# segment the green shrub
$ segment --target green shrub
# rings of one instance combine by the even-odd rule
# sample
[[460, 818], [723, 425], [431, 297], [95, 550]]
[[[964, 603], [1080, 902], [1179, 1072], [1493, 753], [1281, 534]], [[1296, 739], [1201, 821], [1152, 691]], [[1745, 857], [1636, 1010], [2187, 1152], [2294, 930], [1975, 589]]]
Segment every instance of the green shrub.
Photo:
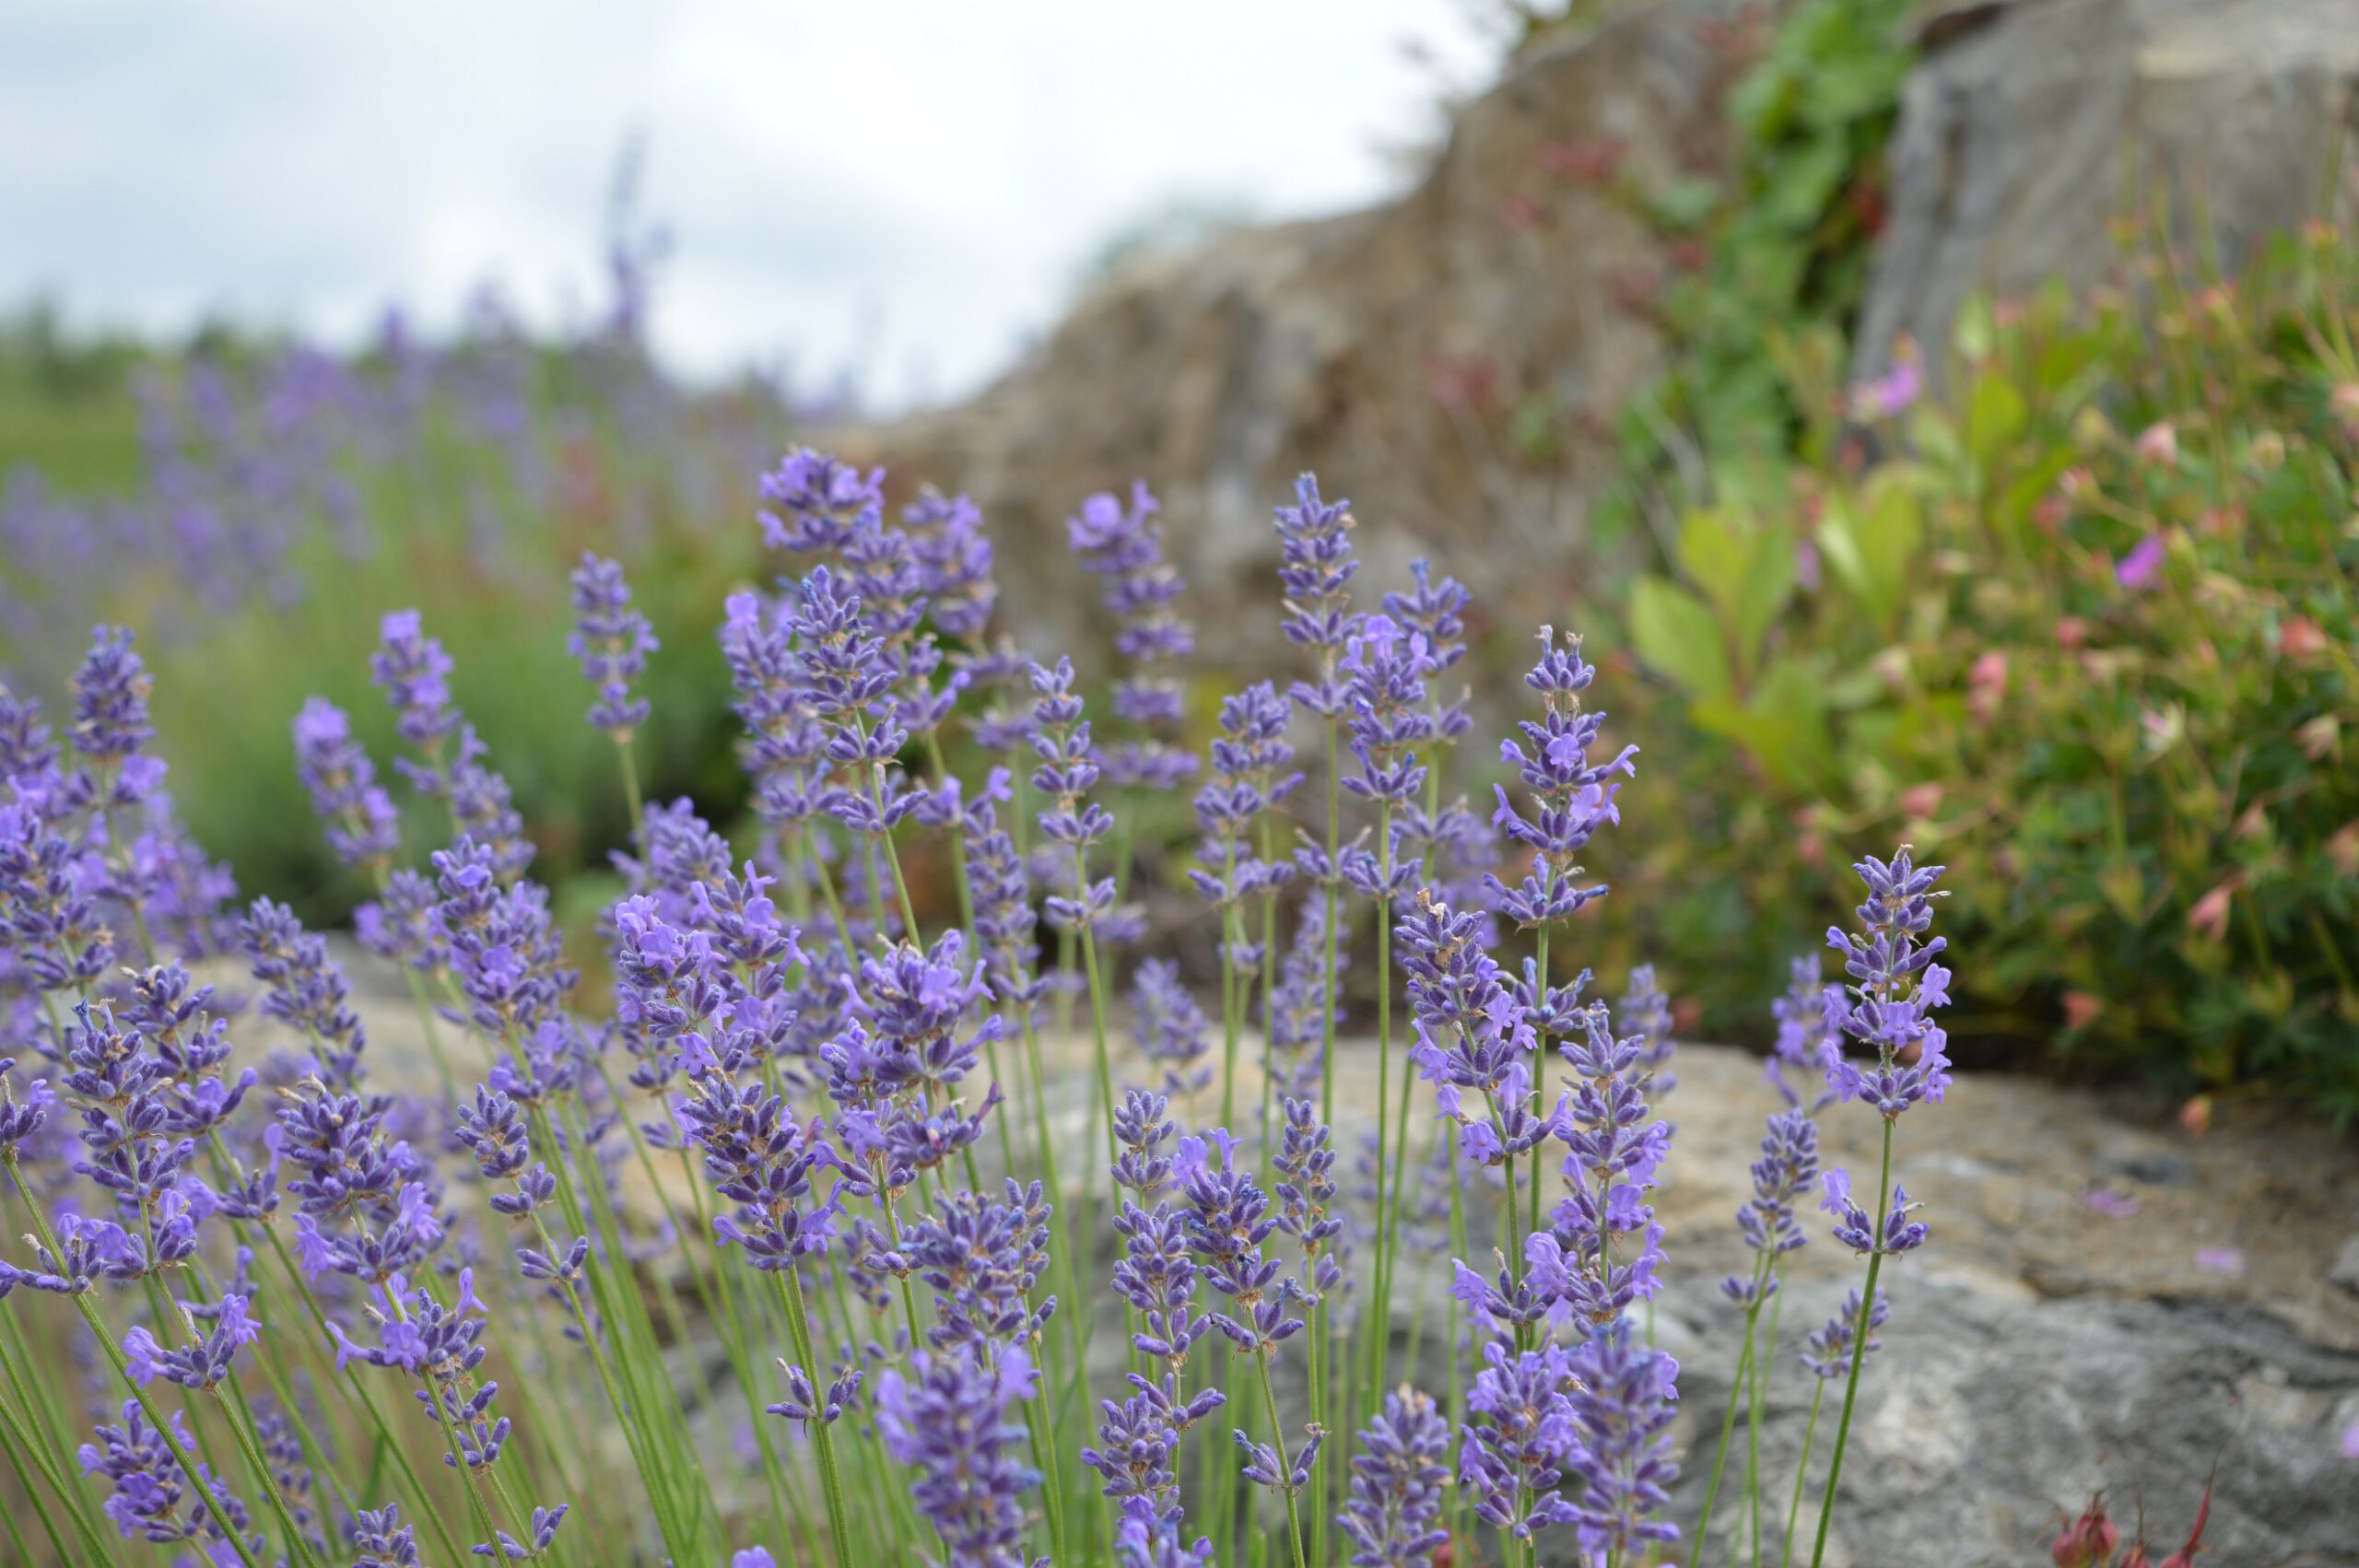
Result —
[[1679, 523], [1675, 573], [1640, 580], [1627, 603], [1629, 645], [1681, 699], [1649, 723], [1656, 764], [1680, 773], [1691, 825], [1637, 870], [1642, 881], [1711, 886], [1649, 934], [1706, 994], [1708, 1019], [1736, 1028], [1837, 910], [1806, 908], [1831, 856], [1899, 837], [1954, 866], [1958, 938], [1980, 956], [1963, 969], [1968, 1037], [2044, 1040], [2059, 1029], [2070, 1059], [2143, 1066], [2180, 1088], [2258, 1084], [2313, 1097], [2341, 1121], [2359, 1111], [2359, 778], [2343, 755], [2359, 700], [2353, 462], [2359, 454], [2359, 360], [2351, 345], [2359, 256], [2344, 235], [2321, 228], [2279, 245], [2236, 283], [2163, 253], [2079, 306], [2056, 293], [1962, 314], [1941, 398], [1917, 397], [1913, 364], [1855, 393], [1799, 374], [1794, 394], [1810, 421], [1790, 467], [1743, 475]]

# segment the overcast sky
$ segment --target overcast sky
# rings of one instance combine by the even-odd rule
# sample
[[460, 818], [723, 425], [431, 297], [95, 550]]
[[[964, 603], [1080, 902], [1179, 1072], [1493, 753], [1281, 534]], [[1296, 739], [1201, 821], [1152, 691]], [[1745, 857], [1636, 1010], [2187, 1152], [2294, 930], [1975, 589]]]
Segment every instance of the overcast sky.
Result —
[[1289, 216], [1364, 204], [1400, 183], [1402, 152], [1429, 139], [1438, 93], [1476, 81], [1499, 53], [1473, 0], [1193, 0], [1180, 6], [1055, 0], [904, 0], [898, 4], [411, 0], [406, 4], [0, 0], [0, 306], [46, 294], [75, 322], [181, 331], [210, 314], [349, 343], [394, 301], [428, 322], [449, 322], [475, 283], [492, 277], [536, 322], [580, 320], [598, 298], [603, 211], [617, 149], [634, 131], [648, 137], [643, 208], [673, 234], [653, 328], [666, 359], [697, 374], [787, 361], [806, 383], [857, 357], [885, 402], [959, 392], [989, 376], [1047, 323], [1107, 240], [1173, 203]]

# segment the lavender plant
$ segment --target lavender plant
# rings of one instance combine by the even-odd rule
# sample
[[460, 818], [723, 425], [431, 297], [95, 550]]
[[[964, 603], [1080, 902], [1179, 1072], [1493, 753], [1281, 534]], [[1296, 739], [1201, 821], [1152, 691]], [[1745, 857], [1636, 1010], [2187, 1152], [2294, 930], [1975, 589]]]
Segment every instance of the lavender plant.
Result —
[[[82, 668], [67, 744], [53, 744], [32, 703], [0, 698], [0, 1164], [32, 1240], [0, 1264], [0, 1421], [20, 1557], [115, 1562], [121, 1539], [252, 1568], [461, 1562], [857, 1562], [1412, 1565], [1474, 1557], [1478, 1520], [1506, 1560], [1641, 1568], [1672, 1551], [1676, 1366], [1647, 1331], [1663, 1259], [1651, 1196], [1668, 1160], [1672, 1009], [1647, 966], [1613, 1006], [1550, 973], [1551, 932], [1599, 895], [1575, 859], [1617, 811], [1633, 749], [1606, 755], [1579, 644], [1549, 634], [1528, 683], [1543, 708], [1501, 752], [1529, 794], [1493, 820], [1526, 860], [1502, 876], [1478, 821], [1441, 792], [1471, 707], [1435, 689], [1463, 651], [1465, 591], [1423, 566], [1371, 615], [1350, 612], [1349, 517], [1307, 477], [1278, 521], [1286, 635], [1314, 656], [1313, 679], [1226, 696], [1203, 765], [1185, 748], [1190, 640], [1146, 493], [1086, 501], [1072, 530], [1121, 624], [1113, 748], [1093, 739], [1084, 672], [993, 642], [992, 552], [972, 506], [932, 493], [890, 519], [881, 475], [798, 451], [764, 480], [763, 538], [787, 558], [777, 581], [732, 595], [719, 633], [752, 783], [750, 831], [734, 845], [685, 801], [641, 802], [633, 751], [657, 645], [614, 561], [581, 558], [573, 638], [631, 822], [616, 897], [569, 940], [492, 748], [453, 698], [454, 661], [418, 613], [386, 615], [371, 667], [403, 745], [387, 783], [347, 715], [320, 699], [294, 718], [297, 769], [333, 854], [370, 885], [358, 945], [407, 983], [435, 1072], [421, 1085], [358, 1000], [339, 943], [268, 898], [244, 907], [178, 827], [148, 744], [146, 674], [127, 634], [102, 630]], [[1743, 1314], [1750, 1510], [1782, 1262], [1802, 1245], [1802, 1198], [1823, 1184], [1838, 1240], [1869, 1257], [1860, 1292], [1807, 1348], [1818, 1391], [1842, 1379], [1821, 1548], [1889, 1258], [1925, 1238], [1889, 1168], [1893, 1124], [1947, 1083], [1931, 883], [1906, 854], [1872, 861], [1845, 991], [1798, 971], [1775, 1071], [1809, 1065], [1884, 1118], [1887, 1159], [1872, 1212], [1817, 1161], [1816, 1105], [1771, 1117], [1739, 1226], [1755, 1262], [1723, 1288]], [[1130, 968], [1128, 1034], [1109, 1028], [1114, 938], [1131, 945], [1121, 807], [1199, 773], [1195, 884], [1219, 925], [1222, 1050], [1177, 964], [1150, 955]], [[1066, 1067], [1037, 933], [1067, 932], [1092, 1015], [1083, 1072]], [[1375, 913], [1374, 1048], [1337, 1039], [1358, 906]], [[1401, 1268], [1447, 1270], [1446, 1391], [1415, 1387], [1429, 1307]], [[1295, 715], [1327, 729], [1325, 822], [1296, 825]], [[1410, 1024], [1403, 1072], [1392, 1071], [1395, 962]], [[1732, 1396], [1705, 1508], [1708, 1526], [1740, 1398]], [[1240, 1041], [1261, 1021], [1260, 1082]]]

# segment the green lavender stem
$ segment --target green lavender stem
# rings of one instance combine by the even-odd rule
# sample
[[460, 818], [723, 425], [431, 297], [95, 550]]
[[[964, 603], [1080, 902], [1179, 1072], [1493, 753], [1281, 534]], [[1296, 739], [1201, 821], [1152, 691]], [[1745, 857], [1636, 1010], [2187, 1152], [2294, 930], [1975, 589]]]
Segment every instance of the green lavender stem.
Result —
[[1880, 1269], [1884, 1256], [1883, 1243], [1889, 1205], [1894, 1121], [1888, 1116], [1884, 1122], [1874, 1250], [1871, 1252], [1867, 1275], [1851, 1345], [1851, 1360], [1833, 1446], [1830, 1451], [1829, 1469], [1812, 1560], [1813, 1568], [1821, 1568], [1828, 1538], [1865, 1353]]
[[1780, 1568], [1790, 1568], [1799, 1508], [1805, 1488], [1808, 1464], [1812, 1454], [1815, 1430], [1825, 1389], [1825, 1379], [1814, 1379], [1814, 1387], [1797, 1468], [1780, 1557]]
[[[1696, 1568], [1701, 1562], [1733, 1432], [1737, 1411], [1746, 1387], [1746, 1378], [1754, 1363], [1757, 1305], [1746, 1306], [1744, 1336], [1715, 1452], [1703, 1508], [1696, 1528], [1688, 1568]], [[1769, 1264], [1766, 1255], [1756, 1259], [1752, 1280], [1753, 1301], [1756, 1302]]]

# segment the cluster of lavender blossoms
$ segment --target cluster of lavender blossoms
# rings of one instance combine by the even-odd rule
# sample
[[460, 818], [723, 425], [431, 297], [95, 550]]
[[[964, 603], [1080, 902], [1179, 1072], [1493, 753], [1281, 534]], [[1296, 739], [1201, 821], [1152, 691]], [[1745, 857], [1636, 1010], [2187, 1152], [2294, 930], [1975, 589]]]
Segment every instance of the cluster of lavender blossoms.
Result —
[[[384, 614], [370, 667], [400, 744], [383, 773], [345, 711], [314, 697], [291, 720], [296, 767], [327, 846], [364, 894], [354, 935], [408, 993], [415, 1052], [363, 1009], [334, 941], [269, 897], [244, 902], [182, 829], [152, 755], [148, 682], [127, 631], [102, 627], [76, 677], [63, 745], [30, 702], [0, 693], [0, 1166], [31, 1235], [0, 1257], [0, 1510], [17, 1560], [121, 1561], [117, 1542], [219, 1568], [407, 1568], [460, 1562], [1076, 1564], [1420, 1568], [1474, 1556], [1642, 1568], [1689, 1538], [1669, 1517], [1679, 1366], [1653, 1342], [1677, 1010], [1649, 965], [1610, 1005], [1550, 953], [1604, 889], [1578, 861], [1618, 812], [1636, 748], [1609, 748], [1579, 641], [1547, 630], [1489, 814], [1449, 789], [1474, 706], [1441, 685], [1466, 659], [1471, 595], [1425, 563], [1358, 612], [1351, 514], [1306, 474], [1276, 519], [1281, 626], [1307, 669], [1201, 695], [1184, 591], [1146, 486], [1085, 499], [1067, 533], [1113, 620], [1109, 741], [1093, 734], [1088, 669], [1021, 653], [994, 626], [1000, 596], [980, 511], [931, 489], [888, 507], [886, 474], [796, 451], [762, 479], [760, 527], [780, 569], [728, 597], [718, 631], [749, 783], [743, 830], [639, 791], [657, 636], [616, 561], [584, 553], [571, 575], [575, 656], [628, 814], [615, 895], [567, 933], [491, 745], [458, 707], [455, 664], [417, 610]], [[1708, 1529], [1740, 1398], [1759, 1420], [1783, 1284], [1814, 1190], [1868, 1277], [1803, 1349], [1814, 1398], [1843, 1383], [1819, 1551], [1864, 1363], [1889, 1310], [1879, 1270], [1927, 1235], [1889, 1171], [1892, 1128], [1949, 1083], [1931, 870], [1901, 855], [1859, 868], [1869, 888], [1836, 986], [1804, 960], [1778, 1008], [1777, 1092], [1737, 1227], [1754, 1261], [1721, 1287], [1744, 1317], [1744, 1348], [1705, 1505]], [[1839, 1100], [1873, 1107], [1886, 1137], [1876, 1196], [1820, 1162], [1817, 1117]], [[1191, 850], [1136, 836], [1137, 806], [1191, 787]], [[1403, 1262], [1450, 1281], [1399, 1350]], [[1372, 983], [1373, 1047], [1340, 1039], [1346, 973]], [[1155, 880], [1192, 888], [1207, 941], [1136, 953], [1188, 919]], [[1446, 1389], [1415, 1385], [1420, 1339], [1448, 1360]]]

